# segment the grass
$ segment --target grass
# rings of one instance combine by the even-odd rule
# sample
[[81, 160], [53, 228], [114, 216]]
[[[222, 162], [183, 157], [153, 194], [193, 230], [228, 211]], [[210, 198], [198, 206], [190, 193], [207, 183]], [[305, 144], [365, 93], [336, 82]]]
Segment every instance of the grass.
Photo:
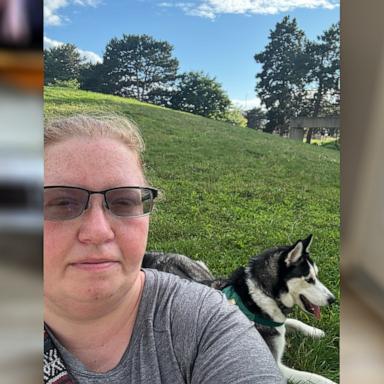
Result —
[[[163, 195], [152, 217], [148, 249], [176, 252], [204, 261], [217, 276], [226, 275], [240, 265], [245, 265], [250, 257], [271, 246], [292, 243], [313, 233], [312, 255], [320, 268], [320, 278], [339, 298], [339, 152], [278, 137], [189, 114], [117, 97], [82, 91], [48, 87], [45, 92], [45, 112], [47, 118], [79, 113], [102, 112], [115, 112], [129, 117], [139, 125], [146, 143], [145, 161], [147, 173], [152, 184], [162, 190]], [[296, 317], [326, 331], [326, 337], [321, 340], [313, 340], [298, 334], [289, 338], [285, 361], [289, 366], [318, 373], [338, 382], [339, 362], [339, 305], [322, 310], [322, 319], [318, 321], [302, 312], [295, 313]]]

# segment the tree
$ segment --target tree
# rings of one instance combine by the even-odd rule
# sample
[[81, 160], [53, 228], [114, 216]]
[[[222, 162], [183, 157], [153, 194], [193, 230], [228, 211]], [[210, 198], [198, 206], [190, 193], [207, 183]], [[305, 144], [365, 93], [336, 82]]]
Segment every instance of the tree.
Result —
[[231, 125], [243, 127], [247, 127], [247, 120], [244, 115], [244, 112], [239, 108], [232, 104], [226, 109], [226, 110], [222, 116], [217, 118], [217, 120], [223, 121], [231, 124]]
[[247, 127], [247, 120], [244, 115], [244, 113], [242, 110], [235, 106], [231, 105], [227, 110], [224, 115], [222, 119], [222, 120], [231, 124], [235, 126], [246, 127]]
[[178, 67], [178, 60], [172, 57], [173, 46], [165, 41], [158, 41], [147, 35], [123, 35], [122, 39], [114, 38], [107, 44], [103, 60], [103, 68], [98, 68], [105, 76], [103, 80], [105, 92], [111, 93], [122, 96], [135, 98], [141, 101], [151, 102], [156, 104], [167, 105], [169, 101], [174, 83], [176, 79]]
[[44, 51], [45, 79], [45, 84], [53, 84], [58, 81], [76, 80], [78, 79], [82, 60], [80, 54], [74, 44], [64, 44], [57, 47], [54, 47]]
[[224, 117], [227, 110], [231, 103], [226, 93], [222, 88], [221, 84], [217, 82], [215, 78], [211, 78], [202, 72], [188, 72], [179, 76], [179, 81], [170, 102], [172, 108], [212, 118], [219, 119]]
[[303, 64], [305, 41], [305, 36], [303, 31], [298, 28], [296, 19], [291, 19], [287, 15], [281, 22], [276, 24], [275, 30], [271, 31], [269, 38], [270, 42], [261, 53], [255, 54], [254, 58], [257, 62], [262, 64], [262, 70], [256, 77], [257, 79], [256, 92], [261, 99], [267, 110], [267, 117], [268, 121], [264, 130], [270, 133], [277, 129], [281, 135], [285, 134], [288, 130], [290, 119], [300, 114], [302, 102], [305, 92], [305, 77]]
[[[312, 97], [309, 100], [309, 109], [308, 114], [314, 117], [330, 115], [335, 114], [339, 114], [340, 92], [340, 24], [334, 24], [319, 37], [317, 42], [307, 42], [306, 49], [306, 64], [308, 68], [307, 77], [307, 82], [310, 83], [315, 90]], [[310, 144], [313, 129], [309, 129], [306, 140]]]
[[266, 113], [262, 108], [258, 107], [254, 107], [253, 109], [246, 111], [245, 116], [247, 120], [247, 127], [254, 129], [262, 129], [265, 127], [266, 121]]
[[106, 68], [102, 63], [91, 64], [87, 63], [81, 67], [79, 76], [80, 88], [86, 90], [103, 93], [113, 93], [109, 92], [108, 85], [106, 82], [107, 77]]

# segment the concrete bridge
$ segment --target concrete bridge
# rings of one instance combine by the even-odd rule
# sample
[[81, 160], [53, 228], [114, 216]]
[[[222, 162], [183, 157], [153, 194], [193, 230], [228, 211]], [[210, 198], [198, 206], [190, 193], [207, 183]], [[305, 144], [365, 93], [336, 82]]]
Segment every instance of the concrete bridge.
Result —
[[303, 141], [304, 137], [305, 129], [308, 128], [321, 128], [338, 129], [340, 126], [340, 120], [338, 115], [333, 117], [317, 117], [313, 118], [309, 117], [300, 117], [291, 119], [289, 126], [289, 138], [294, 140]]

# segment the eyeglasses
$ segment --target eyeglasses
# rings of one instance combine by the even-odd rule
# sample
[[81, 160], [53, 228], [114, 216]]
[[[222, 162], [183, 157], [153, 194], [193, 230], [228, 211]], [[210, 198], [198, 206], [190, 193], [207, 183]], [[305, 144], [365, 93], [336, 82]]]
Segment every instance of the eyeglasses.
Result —
[[116, 216], [123, 217], [138, 217], [150, 214], [153, 208], [154, 200], [158, 194], [158, 190], [150, 187], [138, 187], [134, 186], [113, 188], [101, 191], [90, 191], [82, 188], [63, 186], [48, 186], [44, 188], [44, 219], [52, 221], [60, 221], [73, 219], [81, 215], [89, 206], [90, 195], [95, 194], [102, 194], [104, 197], [104, 207]]

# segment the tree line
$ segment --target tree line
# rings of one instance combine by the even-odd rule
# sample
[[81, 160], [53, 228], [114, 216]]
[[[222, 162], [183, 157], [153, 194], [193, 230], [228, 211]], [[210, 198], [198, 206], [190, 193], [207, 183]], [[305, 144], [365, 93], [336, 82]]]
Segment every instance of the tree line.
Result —
[[[298, 26], [296, 20], [286, 16], [282, 21], [276, 24], [275, 29], [270, 32], [268, 44], [262, 52], [255, 54], [254, 58], [256, 62], [262, 64], [262, 70], [256, 76], [256, 85], [255, 90], [265, 108], [265, 114], [256, 109], [249, 112], [250, 118], [259, 121], [263, 118], [265, 124], [263, 128], [265, 132], [276, 132], [283, 135], [288, 133], [290, 119], [301, 116], [308, 117], [324, 117], [338, 115], [340, 106], [340, 23], [334, 24], [314, 41], [309, 40]], [[314, 129], [310, 129], [307, 136], [307, 142], [310, 142]]]
[[263, 108], [255, 108], [243, 114], [233, 106], [227, 94], [216, 79], [201, 71], [179, 73], [179, 63], [173, 54], [173, 46], [166, 41], [157, 40], [147, 35], [124, 35], [120, 38], [112, 38], [106, 45], [102, 62], [94, 64], [86, 63], [74, 44], [64, 44], [44, 51], [45, 67], [45, 84], [72, 86], [87, 90], [127, 97], [204, 116], [270, 132], [287, 133], [289, 121], [292, 117], [305, 116], [326, 116], [338, 113], [340, 96], [339, 43], [339, 25], [333, 25], [314, 41], [307, 40], [303, 31], [299, 29], [296, 20], [287, 16], [270, 31], [269, 42], [262, 52], [254, 54], [255, 62], [262, 64], [262, 71], [256, 75], [256, 93], [261, 100]]
[[147, 35], [123, 35], [122, 38], [113, 38], [108, 43], [101, 63], [92, 64], [84, 62], [76, 46], [72, 44], [64, 44], [44, 51], [45, 67], [45, 84], [71, 86], [87, 90], [126, 97], [200, 115], [207, 117], [231, 122], [246, 126], [246, 121], [241, 112], [232, 107], [228, 96], [216, 79], [200, 71], [194, 71], [178, 74], [179, 62], [173, 55], [173, 46], [165, 41], [156, 40], [152, 37]]

